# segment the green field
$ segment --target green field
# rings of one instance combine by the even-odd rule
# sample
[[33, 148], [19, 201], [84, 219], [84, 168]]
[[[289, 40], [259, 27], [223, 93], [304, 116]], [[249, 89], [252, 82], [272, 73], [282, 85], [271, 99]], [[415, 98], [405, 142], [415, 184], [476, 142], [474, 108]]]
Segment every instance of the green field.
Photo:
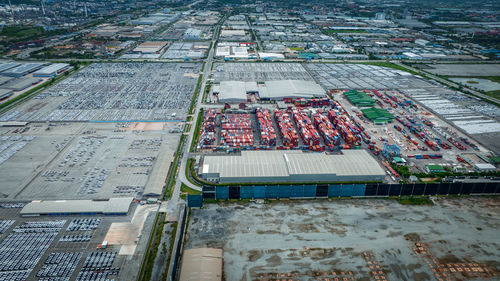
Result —
[[24, 26], [20, 25], [18, 26], [5, 26], [0, 32], [0, 36], [4, 36], [12, 38], [19, 38], [37, 35], [42, 34], [45, 32], [43, 28], [38, 26]]
[[485, 94], [489, 96], [500, 100], [500, 90], [495, 90], [497, 91], [493, 91], [485, 92]]

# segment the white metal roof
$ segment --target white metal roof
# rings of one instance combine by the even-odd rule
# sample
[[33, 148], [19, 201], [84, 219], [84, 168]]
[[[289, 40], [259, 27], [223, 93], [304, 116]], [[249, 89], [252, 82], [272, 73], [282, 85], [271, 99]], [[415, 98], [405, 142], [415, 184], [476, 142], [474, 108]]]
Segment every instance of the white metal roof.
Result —
[[265, 98], [261, 93], [260, 97], [263, 98], [276, 99], [280, 99], [286, 97], [306, 97], [310, 98], [315, 97], [326, 97], [326, 92], [320, 85], [313, 81], [297, 80], [277, 80], [275, 81], [266, 81], [265, 85], [267, 89]]
[[34, 201], [27, 204], [21, 211], [21, 215], [44, 214], [69, 213], [100, 213], [104, 214], [117, 213], [127, 213], [132, 202], [133, 198], [131, 197], [124, 198], [112, 198], [108, 200], [67, 200], [45, 201]]
[[205, 156], [204, 160], [203, 173], [212, 174], [219, 174], [220, 178], [270, 177], [288, 177], [294, 175], [325, 175], [330, 174], [340, 176], [383, 176], [385, 173], [376, 160], [365, 150], [342, 150], [343, 154], [335, 155], [329, 155], [325, 153], [307, 153], [296, 150], [287, 151], [281, 150], [273, 151], [242, 151], [241, 155], [227, 156]]
[[42, 75], [47, 74], [45, 75], [51, 74], [55, 72], [59, 71], [69, 66], [69, 64], [63, 63], [54, 63], [56, 64], [52, 64], [34, 72], [33, 75]]

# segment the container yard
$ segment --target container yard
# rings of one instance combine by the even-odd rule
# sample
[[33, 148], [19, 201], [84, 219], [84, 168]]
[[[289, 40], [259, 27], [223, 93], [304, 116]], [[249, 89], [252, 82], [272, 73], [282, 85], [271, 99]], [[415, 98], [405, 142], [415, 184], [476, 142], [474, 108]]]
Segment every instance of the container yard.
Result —
[[[452, 170], [464, 168], [473, 171], [474, 163], [489, 163], [488, 157], [492, 155], [490, 151], [446, 124], [434, 115], [404, 96], [404, 94], [396, 90], [363, 90], [358, 92], [373, 100], [375, 107], [359, 108], [359, 103], [352, 104], [348, 96], [332, 94], [339, 99], [318, 102], [305, 99], [286, 99], [287, 109], [277, 109], [271, 104], [251, 109], [229, 109], [223, 114], [220, 109], [211, 109], [206, 112], [201, 127], [199, 146], [205, 153], [220, 152], [237, 152], [243, 150], [279, 150], [298, 149], [306, 151], [319, 152], [324, 151], [337, 152], [348, 149], [367, 149], [378, 159], [380, 164], [387, 172], [388, 176], [386, 180], [390, 182], [397, 182], [400, 176], [391, 165], [397, 158], [400, 164], [408, 165], [413, 173], [426, 173], [426, 164], [440, 164]], [[469, 161], [470, 154], [474, 154], [473, 161]]]
[[[300, 67], [305, 70], [329, 92], [329, 98], [284, 98], [281, 103], [261, 103], [249, 99], [236, 110], [226, 103], [224, 115], [220, 109], [211, 109], [210, 119], [203, 123], [202, 136], [199, 147], [204, 153], [223, 152], [229, 153], [244, 150], [281, 150], [296, 149], [315, 152], [337, 152], [347, 149], [368, 149], [387, 173], [387, 182], [397, 182], [400, 176], [395, 170], [393, 165], [406, 165], [411, 173], [427, 173], [426, 164], [440, 164], [448, 171], [475, 171], [474, 164], [489, 164], [489, 157], [495, 156], [495, 148], [484, 134], [465, 130], [455, 121], [450, 124], [450, 116], [441, 114], [442, 106], [432, 102], [435, 98], [430, 95], [418, 95], [424, 91], [442, 96], [450, 91], [431, 82], [402, 71], [369, 65], [309, 64], [291, 64], [287, 72], [281, 64], [275, 64], [273, 68], [267, 64], [258, 65], [250, 63], [234, 64], [219, 64], [214, 70], [215, 81], [238, 79], [245, 81], [266, 81], [274, 79], [287, 79], [290, 72], [301, 72]], [[472, 113], [473, 109], [459, 112], [474, 118], [490, 118], [477, 112]], [[495, 124], [488, 131], [489, 137], [495, 136]], [[480, 136], [481, 143], [463, 133]], [[455, 108], [462, 107], [451, 100], [452, 95], [447, 95]], [[233, 114], [226, 122], [226, 114]], [[460, 93], [452, 99], [460, 99]], [[234, 114], [239, 114], [241, 118], [235, 118]], [[457, 114], [451, 118], [459, 118]]]
[[0, 115], [0, 121], [11, 121], [15, 120], [32, 121], [136, 121], [159, 120], [185, 120], [193, 95], [201, 68], [201, 63], [104, 63], [100, 64], [93, 64], [83, 69], [39, 94], [27, 102]]
[[249, 114], [223, 114], [221, 122], [221, 137], [220, 144], [221, 146], [238, 147], [243, 147], [252, 146], [254, 142], [253, 138], [253, 134], [252, 125]]
[[30, 123], [22, 127], [0, 127], [0, 159], [5, 160], [0, 163], [0, 178], [2, 178], [2, 197], [10, 199], [82, 199], [124, 197], [133, 197], [140, 198], [144, 195], [152, 196], [161, 194], [168, 169], [179, 140], [180, 133], [170, 133], [171, 130], [177, 127], [177, 123], [82, 123], [62, 124]]
[[461, 280], [498, 280], [500, 252], [496, 242], [498, 219], [495, 214], [499, 212], [499, 198], [464, 198], [444, 198], [434, 199], [434, 206], [414, 206], [402, 205], [395, 200], [340, 200], [271, 202], [258, 204], [254, 202], [235, 204], [231, 202], [205, 205], [202, 209], [193, 209], [188, 227], [185, 249], [204, 247], [222, 248], [223, 254], [223, 270], [227, 280], [351, 280]]
[[[377, 107], [384, 108], [394, 115], [389, 109], [394, 109], [398, 107], [407, 106], [419, 108], [425, 106], [427, 113], [435, 115], [440, 121], [440, 126], [459, 129], [461, 135], [465, 133], [478, 139], [485, 146], [496, 154], [500, 153], [500, 146], [497, 141], [500, 135], [500, 116], [498, 108], [481, 100], [447, 88], [436, 82], [399, 70], [371, 65], [353, 64], [315, 64], [309, 63], [304, 65], [314, 79], [333, 94], [335, 99], [342, 99], [341, 95], [344, 91], [353, 92], [366, 92], [376, 103]], [[402, 95], [394, 96], [389, 89]], [[463, 69], [462, 65], [457, 69]], [[478, 66], [472, 64], [473, 68]]]

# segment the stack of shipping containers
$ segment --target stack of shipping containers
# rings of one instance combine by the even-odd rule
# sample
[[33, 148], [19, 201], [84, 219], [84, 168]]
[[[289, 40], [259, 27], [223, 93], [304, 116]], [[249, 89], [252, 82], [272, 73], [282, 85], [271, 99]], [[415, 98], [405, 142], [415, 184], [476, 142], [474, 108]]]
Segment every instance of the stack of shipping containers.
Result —
[[320, 146], [320, 136], [309, 117], [300, 110], [296, 108], [292, 108], [294, 109], [290, 109], [291, 114], [299, 129], [300, 134], [304, 142], [304, 145], [313, 146]]
[[217, 114], [215, 109], [211, 109], [204, 113], [203, 121], [201, 126], [200, 135], [200, 139], [199, 143], [201, 148], [209, 147], [213, 145], [215, 141], [215, 128], [216, 114]]
[[253, 145], [253, 132], [251, 123], [251, 119], [249, 114], [225, 114], [222, 116], [221, 129], [221, 140], [220, 144], [224, 146], [237, 147], [248, 147]]
[[338, 132], [331, 123], [321, 110], [318, 110], [317, 112], [313, 114], [313, 118], [315, 126], [317, 127], [324, 139], [325, 145], [329, 147], [330, 148], [340, 145], [340, 136]]
[[286, 110], [280, 110], [276, 109], [274, 113], [275, 117], [279, 130], [280, 135], [282, 139], [283, 146], [290, 148], [297, 147], [298, 145], [298, 135], [296, 130], [293, 125], [292, 121]]
[[256, 115], [259, 127], [261, 140], [260, 144], [263, 145], [271, 146], [275, 146], [276, 144], [276, 133], [272, 123], [271, 117], [269, 111], [266, 109], [262, 109], [258, 108], [256, 111]]

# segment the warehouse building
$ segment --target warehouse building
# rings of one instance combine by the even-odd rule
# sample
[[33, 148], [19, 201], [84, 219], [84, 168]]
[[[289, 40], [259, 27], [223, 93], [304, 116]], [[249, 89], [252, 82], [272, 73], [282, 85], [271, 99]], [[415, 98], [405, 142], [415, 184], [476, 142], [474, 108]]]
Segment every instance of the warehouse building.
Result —
[[184, 32], [184, 36], [183, 36], [185, 40], [200, 40], [202, 35], [203, 31], [199, 29], [189, 28]]
[[285, 98], [319, 98], [326, 97], [326, 93], [324, 89], [314, 81], [296, 80], [279, 80], [277, 81], [267, 81], [259, 85], [255, 82], [229, 81], [224, 81], [213, 87], [213, 93], [218, 96], [218, 101], [222, 103], [238, 103], [247, 101], [247, 94], [257, 94], [261, 100], [274, 100], [279, 101]]
[[24, 78], [20, 78], [12, 80], [6, 84], [2, 85], [2, 88], [11, 90], [16, 91], [21, 91], [34, 85], [40, 83], [38, 82], [43, 81], [39, 78], [30, 77], [26, 77]]
[[313, 81], [297, 80], [279, 80], [275, 81], [265, 81], [265, 86], [262, 91], [259, 91], [259, 95], [260, 99], [265, 100], [282, 100], [285, 98], [317, 98], [326, 97], [326, 92], [320, 85]]
[[8, 89], [0, 88], [0, 100], [1, 100], [5, 99], [13, 95], [13, 91], [10, 89]]
[[0, 64], [0, 73], [1, 73], [8, 70], [21, 65], [20, 63], [14, 62], [7, 62], [9, 63], [4, 63]]
[[21, 210], [20, 214], [23, 216], [57, 215], [95, 215], [99, 214], [108, 215], [127, 215], [128, 211], [133, 200], [132, 196], [125, 198], [112, 198], [108, 200], [68, 200], [46, 201], [33, 201], [29, 203]]
[[33, 77], [54, 77], [66, 71], [70, 68], [70, 65], [65, 63], [55, 63], [38, 70], [33, 73]]
[[256, 82], [229, 81], [223, 81], [218, 85], [213, 86], [213, 93], [217, 95], [219, 102], [236, 103], [247, 102], [247, 94], [254, 94], [259, 92]]
[[165, 47], [168, 43], [165, 41], [147, 41], [142, 43], [133, 50], [134, 53], [149, 54], [160, 54]]
[[46, 63], [25, 63], [9, 69], [0, 73], [4, 76], [13, 77], [21, 77], [33, 72], [43, 67]]
[[382, 181], [385, 177], [385, 172], [374, 158], [365, 150], [343, 150], [342, 154], [332, 155], [324, 153], [311, 153], [294, 150], [287, 151], [281, 150], [274, 151], [242, 151], [241, 155], [205, 156], [199, 172], [204, 180], [215, 182], [226, 183], [249, 182], [327, 182], [350, 181]]
[[201, 280], [211, 281], [222, 280], [222, 274], [223, 256], [222, 249], [212, 248], [197, 248], [195, 249], [189, 249], [184, 251], [180, 277], [180, 281], [192, 281], [196, 280], [203, 281]]
[[8, 77], [0, 76], [0, 86], [7, 83], [8, 82], [13, 79], [15, 78]]

